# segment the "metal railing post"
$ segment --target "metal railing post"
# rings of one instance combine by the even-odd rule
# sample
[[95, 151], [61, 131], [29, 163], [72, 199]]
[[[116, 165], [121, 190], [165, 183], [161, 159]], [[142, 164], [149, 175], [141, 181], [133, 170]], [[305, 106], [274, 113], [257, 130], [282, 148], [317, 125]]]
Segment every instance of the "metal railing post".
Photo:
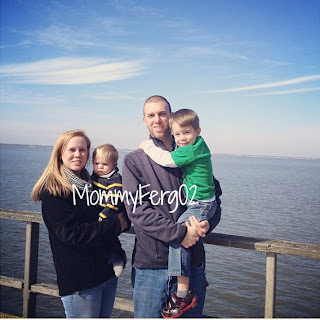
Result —
[[277, 254], [268, 252], [266, 254], [266, 279], [265, 300], [265, 318], [274, 318], [275, 316], [275, 308], [276, 286], [276, 272]]
[[39, 223], [31, 222], [26, 222], [26, 235], [25, 258], [24, 275], [23, 298], [23, 318], [30, 318], [35, 317], [36, 305], [36, 293], [29, 292], [31, 285], [37, 283], [38, 256], [39, 240]]

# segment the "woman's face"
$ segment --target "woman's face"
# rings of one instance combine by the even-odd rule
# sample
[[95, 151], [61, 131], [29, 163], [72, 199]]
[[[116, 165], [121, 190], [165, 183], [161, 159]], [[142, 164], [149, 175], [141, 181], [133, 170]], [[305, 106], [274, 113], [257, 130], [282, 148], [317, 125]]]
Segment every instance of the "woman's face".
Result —
[[81, 171], [85, 166], [87, 162], [88, 156], [88, 149], [87, 142], [85, 138], [81, 136], [77, 136], [70, 139], [70, 140], [63, 151], [61, 157], [63, 163], [66, 167], [72, 171], [78, 176], [80, 177], [80, 173]]

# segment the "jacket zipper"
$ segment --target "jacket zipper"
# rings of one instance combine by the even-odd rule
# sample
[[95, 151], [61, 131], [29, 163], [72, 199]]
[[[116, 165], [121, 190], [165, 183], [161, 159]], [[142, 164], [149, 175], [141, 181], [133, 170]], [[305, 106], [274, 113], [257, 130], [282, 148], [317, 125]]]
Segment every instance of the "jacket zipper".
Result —
[[155, 259], [159, 258], [158, 257], [158, 251], [159, 253], [158, 247], [158, 243], [156, 240], [155, 247]]

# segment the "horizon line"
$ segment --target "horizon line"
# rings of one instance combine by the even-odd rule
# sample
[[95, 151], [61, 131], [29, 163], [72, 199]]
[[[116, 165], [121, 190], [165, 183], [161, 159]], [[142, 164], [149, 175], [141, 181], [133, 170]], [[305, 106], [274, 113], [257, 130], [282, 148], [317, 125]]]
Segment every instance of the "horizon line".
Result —
[[[244, 157], [257, 157], [268, 158], [289, 159], [295, 159], [316, 160], [320, 160], [320, 157], [304, 156], [289, 156], [283, 155], [285, 156], [275, 155], [248, 154], [226, 153], [211, 153], [211, 155], [216, 156], [223, 156]], [[53, 145], [37, 144], [14, 143], [10, 143], [0, 142], [0, 145], [12, 145], [31, 146], [38, 147], [36, 146], [43, 147], [52, 147], [53, 149]], [[121, 151], [128, 151], [130, 152], [136, 150], [138, 149], [119, 148], [116, 150]], [[89, 149], [96, 148], [93, 146]]]

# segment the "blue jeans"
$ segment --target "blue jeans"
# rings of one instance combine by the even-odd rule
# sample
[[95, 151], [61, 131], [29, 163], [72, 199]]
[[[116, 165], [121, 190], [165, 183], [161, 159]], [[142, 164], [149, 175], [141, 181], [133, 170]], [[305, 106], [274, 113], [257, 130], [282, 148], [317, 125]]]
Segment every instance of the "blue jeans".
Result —
[[[177, 243], [172, 242], [169, 247], [168, 268], [168, 276], [178, 276], [182, 275], [186, 277], [190, 277], [190, 255], [189, 250]], [[200, 201], [196, 201], [191, 204], [189, 202], [187, 205], [187, 210], [182, 214], [178, 220], [179, 223], [185, 223], [191, 216], [195, 216], [198, 221], [209, 220], [213, 217], [217, 207], [216, 200], [208, 202]], [[202, 238], [199, 240], [202, 241]]]
[[[177, 287], [177, 277], [169, 277], [167, 269], [140, 269], [133, 267], [132, 272], [133, 299], [134, 301], [134, 318], [161, 318], [161, 313], [167, 302], [176, 291]], [[190, 288], [192, 288], [198, 297], [198, 305], [184, 313], [183, 317], [188, 318], [201, 318], [202, 316], [206, 292], [206, 281], [204, 263], [199, 267], [195, 267], [191, 266], [190, 275]]]
[[116, 276], [107, 281], [93, 288], [76, 292], [70, 295], [61, 297], [67, 318], [110, 318], [112, 313], [116, 292], [118, 280]]

